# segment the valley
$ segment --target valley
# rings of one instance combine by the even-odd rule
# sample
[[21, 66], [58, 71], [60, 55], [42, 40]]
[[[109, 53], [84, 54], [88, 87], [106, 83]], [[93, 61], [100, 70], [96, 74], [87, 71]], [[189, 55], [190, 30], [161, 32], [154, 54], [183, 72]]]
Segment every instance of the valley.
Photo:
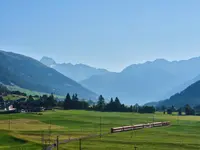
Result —
[[192, 1], [172, 0], [163, 1], [159, 0], [144, 0], [140, 1], [128, 0], [124, 1], [120, 0], [53, 0], [0, 0], [0, 150], [200, 150], [200, 43], [200, 17], [200, 1], [196, 0]]

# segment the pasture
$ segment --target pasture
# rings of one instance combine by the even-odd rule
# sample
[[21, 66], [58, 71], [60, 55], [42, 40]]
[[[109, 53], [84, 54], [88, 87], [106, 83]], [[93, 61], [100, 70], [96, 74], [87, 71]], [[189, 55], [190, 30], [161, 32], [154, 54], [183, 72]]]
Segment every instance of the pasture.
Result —
[[[101, 129], [102, 133], [109, 132], [111, 127], [115, 127], [133, 124], [147, 123], [153, 121], [171, 121], [172, 125], [168, 127], [162, 127], [145, 129], [112, 134], [98, 138], [82, 140], [82, 148], [85, 150], [122, 150], [133, 149], [136, 145], [138, 150], [170, 150], [168, 149], [177, 150], [195, 150], [200, 149], [200, 117], [196, 116], [181, 116], [177, 117], [176, 115], [163, 115], [162, 113], [150, 114], [125, 113], [105, 112], [83, 111], [71, 110], [66, 111], [58, 110], [52, 111], [43, 112], [43, 115], [31, 114], [4, 114], [0, 115], [0, 150], [42, 150], [42, 139], [48, 143], [49, 138], [52, 144], [56, 140], [56, 136], [59, 135], [59, 139], [62, 140], [84, 136], [90, 134], [96, 134], [100, 133], [100, 119], [101, 121]], [[59, 145], [59, 150], [79, 150], [79, 144], [78, 140], [73, 142]]]

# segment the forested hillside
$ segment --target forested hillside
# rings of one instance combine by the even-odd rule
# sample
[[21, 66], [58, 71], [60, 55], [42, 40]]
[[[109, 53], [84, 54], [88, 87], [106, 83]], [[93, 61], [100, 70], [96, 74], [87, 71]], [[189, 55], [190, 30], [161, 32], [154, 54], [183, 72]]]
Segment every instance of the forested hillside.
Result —
[[41, 92], [50, 93], [54, 93], [60, 95], [66, 95], [66, 93], [77, 93], [80, 97], [90, 99], [94, 99], [98, 96], [97, 95], [89, 90], [81, 86], [81, 85], [58, 72], [53, 69], [48, 67], [44, 65], [38, 61], [29, 57], [28, 57], [10, 52], [8, 52], [0, 51], [0, 71], [1, 69], [0, 78], [0, 82], [7, 85], [14, 85], [18, 86], [22, 88], [28, 89]]
[[200, 104], [200, 81], [198, 81], [196, 82], [181, 92], [176, 94], [172, 96], [168, 99], [163, 101], [158, 102], [157, 106], [172, 106], [172, 105], [176, 107], [181, 107], [187, 104], [192, 105], [190, 106], [195, 106]]

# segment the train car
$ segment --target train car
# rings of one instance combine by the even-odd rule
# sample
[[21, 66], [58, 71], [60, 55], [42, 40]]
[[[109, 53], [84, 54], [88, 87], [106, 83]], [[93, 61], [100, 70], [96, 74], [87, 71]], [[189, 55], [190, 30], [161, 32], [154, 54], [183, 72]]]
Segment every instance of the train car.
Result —
[[152, 124], [150, 123], [146, 123], [148, 124], [144, 124], [144, 128], [151, 128], [152, 126]]
[[162, 122], [163, 127], [164, 126], [166, 126], [170, 125], [170, 122], [169, 121], [165, 122]]
[[159, 127], [163, 125], [162, 122], [154, 122], [153, 125], [153, 127]]
[[122, 132], [123, 131], [123, 127], [114, 127], [116, 128], [111, 128], [111, 133]]
[[139, 125], [135, 125], [134, 124], [133, 129], [136, 130], [144, 128], [144, 124], [137, 124]]
[[133, 130], [133, 126], [123, 126], [123, 131], [128, 131]]
[[119, 127], [111, 128], [111, 133], [122, 132], [124, 131], [137, 130], [145, 128], [149, 128], [156, 127], [166, 126], [170, 125], [170, 122], [168, 121], [164, 122], [156, 122], [144, 124], [139, 124], [131, 126], [125, 126]]

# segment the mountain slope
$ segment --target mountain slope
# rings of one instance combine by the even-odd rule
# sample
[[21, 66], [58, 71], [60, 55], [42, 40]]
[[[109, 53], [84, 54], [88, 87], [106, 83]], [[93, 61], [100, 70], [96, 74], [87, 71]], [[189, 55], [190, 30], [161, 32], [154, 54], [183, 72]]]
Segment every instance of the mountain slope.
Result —
[[78, 82], [86, 79], [94, 75], [102, 75], [106, 73], [108, 73], [108, 71], [104, 69], [99, 69], [95, 68], [82, 64], [78, 64], [74, 65], [70, 63], [65, 63], [59, 64], [55, 62], [52, 58], [46, 57], [44, 57], [39, 61], [46, 65], [53, 68], [54, 69], [66, 76]]
[[[119, 96], [125, 103], [132, 104], [137, 102], [143, 104], [147, 102], [153, 101], [157, 101], [161, 99], [165, 99], [170, 97], [171, 92], [175, 93], [179, 92], [187, 86], [182, 84], [187, 83], [191, 83], [190, 80], [197, 76], [200, 72], [199, 68], [200, 64], [200, 58], [198, 57], [194, 58], [188, 60], [176, 61], [171, 62], [163, 59], [158, 59], [151, 62], [149, 61], [145, 63], [141, 64], [136, 64], [129, 66], [119, 73], [111, 73], [102, 75], [94, 76], [81, 82], [81, 84], [90, 89], [98, 93], [108, 96]], [[180, 87], [181, 88], [175, 88]]]
[[53, 92], [59, 95], [66, 95], [67, 92], [71, 93], [75, 93], [79, 94], [80, 97], [85, 98], [95, 98], [96, 94], [83, 87], [79, 84], [63, 75], [55, 70], [44, 65], [38, 61], [28, 57], [10, 52], [8, 52], [0, 51], [0, 68], [1, 72], [0, 77], [0, 82], [1, 82], [8, 85], [16, 85], [22, 88], [28, 89], [41, 92], [45, 92], [49, 93]]
[[200, 103], [200, 81], [198, 81], [188, 87], [184, 90], [183, 91], [172, 96], [168, 99], [163, 101], [158, 102], [158, 104], [156, 105], [160, 106], [164, 105], [165, 106], [170, 106], [174, 105], [176, 107], [181, 107], [187, 104], [188, 104], [192, 106], [199, 105]]
[[[175, 87], [166, 94], [167, 95], [171, 95], [169, 96], [176, 94], [178, 92], [180, 92], [184, 90], [191, 85], [196, 82], [200, 80], [200, 75], [199, 75], [194, 78], [176, 87]], [[167, 98], [169, 98], [168, 96]]]

